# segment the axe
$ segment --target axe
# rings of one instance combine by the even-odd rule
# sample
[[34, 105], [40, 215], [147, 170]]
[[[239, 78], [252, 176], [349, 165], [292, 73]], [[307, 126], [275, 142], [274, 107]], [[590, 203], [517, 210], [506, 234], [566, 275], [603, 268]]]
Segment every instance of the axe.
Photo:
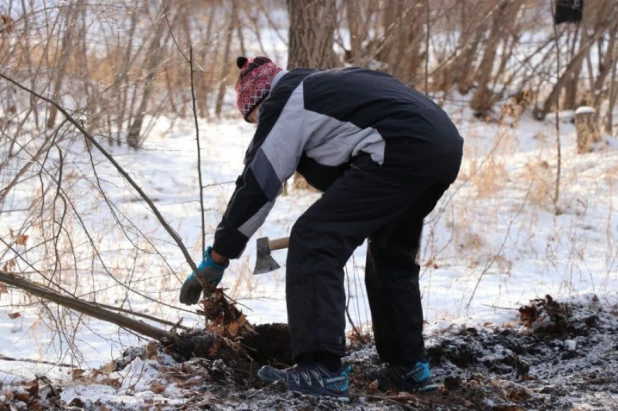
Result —
[[275, 239], [271, 240], [268, 237], [265, 237], [257, 239], [257, 249], [256, 264], [254, 270], [254, 274], [261, 274], [276, 270], [281, 267], [279, 265], [272, 257], [270, 252], [274, 250], [284, 249], [289, 246], [289, 237]]

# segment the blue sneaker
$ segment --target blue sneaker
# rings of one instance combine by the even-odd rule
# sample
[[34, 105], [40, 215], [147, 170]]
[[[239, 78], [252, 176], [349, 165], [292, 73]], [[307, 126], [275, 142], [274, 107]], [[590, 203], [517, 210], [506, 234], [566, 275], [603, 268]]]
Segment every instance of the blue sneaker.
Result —
[[392, 390], [396, 391], [417, 392], [427, 392], [436, 390], [438, 387], [432, 380], [428, 360], [417, 362], [414, 366], [392, 365], [388, 365], [380, 369], [368, 373], [367, 377], [373, 381], [378, 380], [378, 390], [383, 391], [387, 391]]
[[316, 396], [326, 396], [331, 397], [343, 402], [349, 402], [348, 394], [350, 366], [343, 368], [336, 372], [330, 371], [320, 364], [315, 364], [308, 366], [295, 366], [287, 369], [281, 370], [268, 366], [263, 366], [258, 372], [258, 377], [264, 381], [270, 383], [277, 381], [284, 381], [287, 385], [289, 390]]

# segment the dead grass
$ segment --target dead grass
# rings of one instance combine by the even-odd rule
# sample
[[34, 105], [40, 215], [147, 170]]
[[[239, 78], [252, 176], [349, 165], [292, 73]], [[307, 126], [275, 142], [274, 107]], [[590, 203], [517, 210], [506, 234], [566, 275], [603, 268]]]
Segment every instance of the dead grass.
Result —
[[531, 204], [542, 208], [546, 208], [553, 204], [552, 196], [555, 184], [555, 176], [550, 165], [547, 161], [541, 159], [537, 159], [530, 162], [525, 165], [521, 174], [516, 177], [519, 181], [530, 181], [531, 187], [528, 199]]
[[496, 194], [504, 188], [509, 179], [508, 173], [503, 162], [495, 157], [490, 157], [484, 161], [476, 159], [470, 160], [470, 167], [471, 181], [475, 187], [478, 198], [487, 198]]

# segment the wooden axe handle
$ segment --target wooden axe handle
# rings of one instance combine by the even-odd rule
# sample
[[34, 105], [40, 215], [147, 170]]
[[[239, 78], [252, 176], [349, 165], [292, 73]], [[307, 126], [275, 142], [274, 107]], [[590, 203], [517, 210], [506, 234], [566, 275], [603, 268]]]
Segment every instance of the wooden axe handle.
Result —
[[269, 247], [270, 251], [284, 249], [284, 248], [288, 248], [289, 244], [289, 237], [283, 237], [285, 238], [281, 238], [270, 240], [269, 241]]

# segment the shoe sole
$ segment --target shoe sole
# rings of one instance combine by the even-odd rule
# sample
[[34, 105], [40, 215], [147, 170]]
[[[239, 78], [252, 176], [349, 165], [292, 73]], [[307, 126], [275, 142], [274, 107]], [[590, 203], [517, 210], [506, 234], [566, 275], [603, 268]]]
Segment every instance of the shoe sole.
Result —
[[330, 399], [334, 399], [344, 403], [349, 403], [350, 399], [348, 396], [338, 395], [331, 392], [325, 389], [323, 392], [316, 392], [309, 389], [304, 388], [303, 386], [290, 387], [288, 383], [288, 387], [290, 391], [298, 392], [305, 395], [310, 395], [316, 397], [325, 397]]
[[258, 378], [268, 383], [272, 383], [278, 381], [283, 381], [286, 380], [282, 377], [278, 378], [272, 378], [269, 376], [271, 375], [264, 372], [263, 374], [262, 369], [260, 369], [257, 374]]
[[[349, 397], [339, 395], [332, 393], [325, 389], [324, 392], [317, 393], [308, 389], [305, 389], [301, 386], [297, 386], [291, 387], [287, 384], [290, 391], [298, 392], [305, 395], [311, 395], [315, 397], [326, 397], [331, 399], [335, 399], [345, 403], [349, 403], [350, 401]], [[285, 378], [272, 378], [265, 373], [261, 373], [261, 369], [257, 374], [259, 378], [267, 383], [273, 383], [279, 381], [285, 381]]]
[[437, 384], [433, 383], [431, 383], [417, 389], [417, 391], [422, 393], [436, 391], [438, 388]]

